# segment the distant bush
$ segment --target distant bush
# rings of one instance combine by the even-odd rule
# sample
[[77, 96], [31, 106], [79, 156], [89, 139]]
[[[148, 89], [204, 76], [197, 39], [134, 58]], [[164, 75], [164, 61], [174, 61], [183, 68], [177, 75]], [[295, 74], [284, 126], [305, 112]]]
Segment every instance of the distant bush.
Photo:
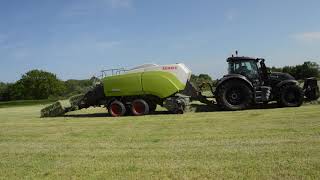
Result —
[[91, 80], [68, 80], [64, 82], [66, 89], [64, 92], [64, 96], [67, 97], [69, 97], [75, 95], [84, 93], [88, 91], [93, 84], [93, 81]]
[[48, 99], [51, 100], [61, 99], [70, 97], [74, 95], [81, 94], [86, 92], [92, 87], [93, 83], [97, 79], [93, 78], [86, 80], [71, 80], [63, 81], [57, 78], [55, 74], [48, 72], [40, 70], [31, 70], [23, 75], [20, 80], [14, 83], [4, 83], [0, 82], [0, 101], [30, 100]]
[[9, 100], [8, 96], [9, 98], [8, 86], [11, 84], [7, 83], [0, 82], [0, 101], [7, 101]]
[[316, 62], [312, 62], [308, 61], [300, 65], [292, 66], [286, 66], [282, 68], [278, 68], [274, 67], [270, 68], [271, 71], [276, 72], [282, 72], [291, 74], [294, 77], [299, 80], [301, 79], [305, 79], [311, 77], [315, 77], [320, 78], [320, 66]]
[[[190, 81], [198, 87], [199, 87], [204, 83], [214, 84], [214, 80], [212, 80], [212, 78], [207, 74], [200, 74], [198, 75], [192, 74], [191, 79]], [[210, 90], [208, 86], [204, 86], [206, 87], [202, 90]]]
[[40, 70], [32, 70], [21, 76], [21, 79], [14, 83], [10, 84], [6, 84], [2, 83], [0, 93], [1, 98], [0, 99], [8, 101], [9, 100], [32, 100], [47, 99], [51, 96], [62, 96], [65, 90], [65, 86], [63, 81], [59, 80], [55, 74], [48, 72]]

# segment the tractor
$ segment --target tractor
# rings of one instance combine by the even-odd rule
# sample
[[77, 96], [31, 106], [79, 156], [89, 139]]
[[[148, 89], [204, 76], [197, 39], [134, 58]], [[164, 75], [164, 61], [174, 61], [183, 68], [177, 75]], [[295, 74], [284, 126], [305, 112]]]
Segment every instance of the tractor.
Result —
[[314, 87], [318, 88], [317, 84], [311, 84], [312, 80], [305, 81], [305, 86], [310, 88], [302, 89], [294, 78], [289, 74], [277, 72], [270, 72], [265, 64], [265, 59], [257, 58], [232, 56], [227, 59], [228, 65], [228, 74], [218, 81], [215, 93], [214, 92], [218, 106], [226, 110], [239, 110], [246, 109], [253, 105], [260, 104], [267, 104], [273, 101], [277, 102], [282, 107], [296, 107], [301, 106], [304, 100], [304, 94], [311, 94], [316, 91]]

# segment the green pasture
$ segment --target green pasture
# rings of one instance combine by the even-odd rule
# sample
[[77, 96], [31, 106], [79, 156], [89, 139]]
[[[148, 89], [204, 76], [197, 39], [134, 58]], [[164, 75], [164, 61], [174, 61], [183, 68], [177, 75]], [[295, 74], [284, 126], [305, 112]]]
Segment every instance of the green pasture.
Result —
[[88, 109], [70, 113], [63, 117], [40, 119], [40, 111], [43, 105], [35, 106], [28, 106], [0, 108], [0, 179], [318, 179], [320, 175], [320, 105], [306, 105], [299, 108], [285, 108], [249, 110], [236, 112], [207, 112], [189, 113], [182, 115], [170, 115], [160, 111], [155, 115], [139, 117], [127, 117], [115, 118], [109, 117], [104, 108]]

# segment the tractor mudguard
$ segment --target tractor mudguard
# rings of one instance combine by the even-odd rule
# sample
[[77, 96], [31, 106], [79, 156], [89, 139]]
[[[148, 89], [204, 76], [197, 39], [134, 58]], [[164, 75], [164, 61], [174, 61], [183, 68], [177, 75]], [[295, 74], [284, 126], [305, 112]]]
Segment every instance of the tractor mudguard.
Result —
[[[216, 87], [216, 91], [218, 90], [221, 85], [230, 80], [237, 80], [244, 81], [250, 88], [254, 89], [254, 87], [252, 83], [251, 83], [249, 79], [242, 75], [238, 74], [229, 74], [231, 75], [227, 75], [223, 77], [223, 78], [219, 80], [217, 85]], [[214, 91], [213, 93], [215, 94]]]
[[295, 80], [285, 80], [280, 82], [275, 86], [278, 88], [282, 87], [284, 85], [289, 84], [293, 84], [297, 85], [299, 83]]

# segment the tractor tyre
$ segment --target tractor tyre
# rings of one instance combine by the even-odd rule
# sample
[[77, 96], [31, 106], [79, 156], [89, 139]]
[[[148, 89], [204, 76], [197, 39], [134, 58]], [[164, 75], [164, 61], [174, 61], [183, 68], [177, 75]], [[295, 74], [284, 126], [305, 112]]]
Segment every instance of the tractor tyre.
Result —
[[221, 108], [225, 110], [235, 111], [240, 110], [246, 109], [252, 104], [253, 94], [253, 93], [250, 87], [244, 82], [237, 80], [234, 80], [226, 82], [219, 87], [216, 99], [219, 106]]
[[116, 100], [112, 102], [108, 107], [109, 114], [114, 117], [119, 117], [125, 115], [126, 111], [126, 107], [125, 106], [121, 101]]
[[302, 105], [304, 98], [304, 94], [302, 88], [301, 88], [297, 85], [286, 85], [282, 87], [280, 91], [280, 96], [278, 102], [282, 107], [298, 107]]
[[149, 105], [145, 100], [141, 99], [137, 99], [132, 102], [131, 110], [133, 115], [138, 116], [149, 114], [150, 109]]

